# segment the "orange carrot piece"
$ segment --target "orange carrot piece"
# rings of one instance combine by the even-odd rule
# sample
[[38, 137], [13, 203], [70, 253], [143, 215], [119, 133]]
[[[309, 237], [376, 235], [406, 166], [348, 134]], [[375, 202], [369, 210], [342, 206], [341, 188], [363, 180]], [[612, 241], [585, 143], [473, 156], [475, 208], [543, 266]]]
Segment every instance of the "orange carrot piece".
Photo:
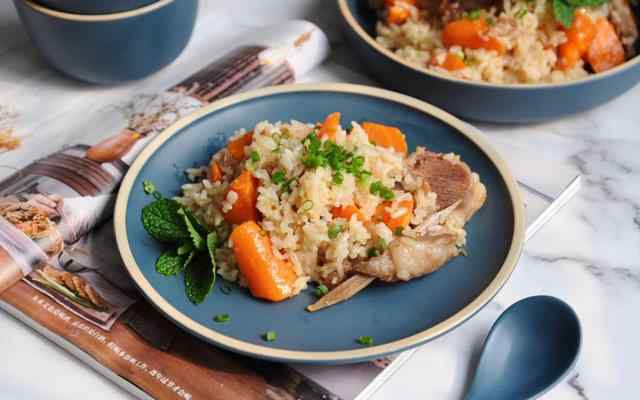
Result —
[[586, 53], [596, 34], [596, 25], [591, 17], [585, 11], [581, 11], [576, 13], [574, 20], [571, 27], [566, 33], [568, 42], [572, 42], [576, 43], [581, 54], [582, 55]]
[[364, 215], [356, 206], [352, 204], [350, 205], [342, 206], [338, 207], [334, 207], [330, 210], [334, 218], [342, 218], [347, 220], [351, 220], [351, 216], [355, 214], [357, 219], [363, 222], [367, 220]]
[[567, 41], [558, 47], [558, 58], [557, 67], [564, 70], [573, 68], [581, 58], [585, 55], [595, 36], [596, 32], [595, 24], [589, 15], [582, 11], [577, 13], [571, 27], [566, 32]]
[[223, 173], [221, 168], [218, 162], [216, 161], [212, 161], [209, 166], [208, 171], [208, 177], [209, 181], [213, 182], [217, 182], [221, 181], [223, 177]]
[[404, 3], [409, 4], [415, 6], [417, 6], [417, 0], [384, 0], [384, 2], [385, 6], [390, 7], [395, 5], [398, 3]]
[[376, 144], [376, 145], [388, 148], [392, 148], [397, 151], [403, 154], [407, 154], [408, 148], [404, 135], [399, 128], [366, 121], [362, 123], [362, 127], [367, 134], [369, 140]]
[[562, 70], [567, 70], [573, 68], [581, 58], [581, 56], [578, 44], [571, 42], [564, 42], [558, 49], [558, 56], [557, 67]]
[[405, 209], [403, 214], [392, 216], [386, 209], [392, 206], [392, 202], [387, 201], [380, 204], [376, 209], [374, 216], [374, 221], [381, 221], [385, 223], [389, 229], [393, 230], [406, 227], [410, 223], [414, 207], [414, 202], [413, 198], [399, 201], [398, 209]]
[[334, 139], [337, 132], [340, 127], [340, 123], [341, 113], [339, 112], [336, 112], [329, 114], [321, 125], [319, 130], [318, 137], [321, 138], [326, 135], [330, 139]]
[[625, 58], [624, 49], [618, 36], [612, 24], [604, 18], [599, 18], [595, 25], [596, 33], [587, 52], [587, 60], [596, 73], [608, 70], [624, 62]]
[[235, 139], [231, 141], [227, 144], [227, 148], [235, 160], [240, 160], [245, 159], [244, 148], [252, 142], [253, 138], [253, 132], [248, 132], [240, 137]]
[[275, 257], [269, 237], [255, 221], [248, 221], [234, 228], [230, 238], [238, 266], [243, 276], [246, 280], [251, 294], [255, 297], [275, 302], [283, 300], [293, 295], [293, 286], [297, 277], [292, 265], [288, 262]]
[[441, 66], [445, 69], [450, 70], [448, 71], [453, 71], [461, 69], [465, 67], [465, 64], [463, 60], [458, 56], [452, 53], [447, 53], [446, 57], [442, 65]]
[[251, 172], [244, 170], [230, 185], [229, 192], [233, 191], [237, 194], [237, 198], [228, 212], [224, 213], [224, 219], [231, 224], [241, 224], [247, 221], [254, 221], [258, 220], [258, 212], [256, 207], [257, 199], [258, 180], [252, 176]]
[[472, 20], [468, 19], [462, 19], [450, 22], [445, 25], [442, 32], [442, 39], [445, 47], [460, 46], [464, 48], [493, 50], [502, 55], [505, 51], [504, 45], [495, 37], [485, 36], [489, 29], [484, 17]]
[[410, 13], [405, 7], [394, 5], [387, 8], [387, 23], [394, 25], [400, 25], [404, 23], [410, 17]]

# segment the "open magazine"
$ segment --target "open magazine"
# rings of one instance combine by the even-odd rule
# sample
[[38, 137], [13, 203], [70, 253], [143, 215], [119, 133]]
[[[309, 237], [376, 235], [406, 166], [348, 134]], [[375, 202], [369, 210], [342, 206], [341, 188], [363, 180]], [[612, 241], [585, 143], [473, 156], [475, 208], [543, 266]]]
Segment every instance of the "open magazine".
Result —
[[[257, 360], [223, 351], [182, 331], [162, 316], [140, 296], [124, 269], [116, 248], [111, 217], [117, 188], [128, 167], [144, 147], [160, 132], [176, 120], [213, 101], [246, 90], [291, 82], [323, 61], [328, 53], [328, 40], [315, 25], [302, 21], [295, 21], [249, 34], [246, 43], [238, 46], [163, 92], [137, 95], [110, 109], [118, 128], [104, 136], [97, 132], [87, 132], [87, 143], [74, 143], [55, 153], [33, 162], [0, 182], [0, 307], [40, 332], [139, 398], [170, 399], [245, 399], [267, 398], [290, 399], [365, 399], [413, 353], [408, 351], [397, 356], [350, 366], [287, 365]], [[575, 191], [579, 183], [571, 172], [566, 172], [566, 188], [540, 187], [521, 181], [526, 203], [530, 237]], [[502, 153], [513, 157], [512, 166], [516, 173], [526, 158], [498, 146]], [[560, 168], [553, 171], [557, 181]]]

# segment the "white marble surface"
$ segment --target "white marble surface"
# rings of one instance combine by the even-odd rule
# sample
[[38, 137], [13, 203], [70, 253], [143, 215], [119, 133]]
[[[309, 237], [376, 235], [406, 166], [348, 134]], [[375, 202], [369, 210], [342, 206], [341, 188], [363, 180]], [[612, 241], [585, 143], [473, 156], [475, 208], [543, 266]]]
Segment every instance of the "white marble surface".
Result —
[[[636, 382], [640, 352], [636, 339], [640, 326], [637, 315], [640, 308], [640, 139], [637, 133], [640, 117], [636, 107], [640, 97], [640, 86], [594, 111], [550, 123], [522, 126], [478, 125], [492, 140], [506, 142], [533, 155], [539, 154], [580, 171], [585, 176], [582, 192], [527, 244], [515, 273], [493, 303], [456, 331], [424, 346], [374, 395], [373, 399], [455, 399], [461, 397], [472, 361], [476, 358], [485, 333], [502, 309], [521, 298], [538, 294], [554, 295], [571, 304], [580, 316], [584, 330], [583, 353], [570, 378], [545, 395], [544, 399], [577, 400], [638, 398]], [[326, 0], [218, 1], [203, 1], [196, 35], [186, 51], [172, 66], [144, 81], [116, 87], [93, 87], [66, 79], [46, 67], [30, 44], [9, 1], [0, 1], [0, 104], [13, 105], [20, 113], [18, 134], [26, 136], [20, 150], [0, 155], [0, 178], [12, 172], [7, 166], [19, 167], [82, 137], [90, 119], [85, 116], [103, 112], [105, 106], [136, 92], [151, 92], [175, 82], [185, 75], [181, 71], [195, 70], [208, 60], [200, 54], [234, 42], [234, 33], [240, 28], [263, 25], [291, 18], [306, 18], [319, 24], [332, 37], [333, 51], [330, 60], [301, 80], [306, 81], [344, 81], [372, 84], [359, 71], [360, 67], [340, 40], [334, 2]], [[132, 397], [13, 318], [3, 313], [0, 317], [0, 351], [4, 360], [0, 365], [0, 399], [124, 399]], [[206, 36], [210, 24], [228, 26], [229, 35]], [[531, 168], [523, 179], [540, 179], [541, 169]], [[550, 172], [547, 180], [556, 179]], [[225, 13], [226, 19], [215, 15]]]

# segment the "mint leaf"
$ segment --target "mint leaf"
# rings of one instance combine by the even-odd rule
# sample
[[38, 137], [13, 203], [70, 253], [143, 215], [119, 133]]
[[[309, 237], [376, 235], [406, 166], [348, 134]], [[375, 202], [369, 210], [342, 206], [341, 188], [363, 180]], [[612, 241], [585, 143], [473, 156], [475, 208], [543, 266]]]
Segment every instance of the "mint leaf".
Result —
[[567, 28], [571, 27], [574, 17], [575, 11], [573, 7], [564, 0], [553, 0], [553, 10], [555, 19]]
[[185, 227], [183, 218], [178, 214], [178, 210], [182, 207], [175, 200], [163, 198], [154, 201], [143, 208], [141, 215], [141, 219], [144, 229], [153, 237], [158, 241], [167, 242], [178, 242], [190, 238], [189, 233]]
[[167, 276], [172, 276], [178, 273], [183, 270], [185, 258], [174, 250], [170, 250], [160, 255], [156, 261], [155, 265], [156, 267], [156, 271], [161, 274]]
[[194, 248], [192, 243], [190, 242], [186, 242], [177, 248], [177, 254], [180, 255], [184, 255], [191, 252]]
[[191, 239], [194, 247], [198, 250], [202, 250], [204, 247], [204, 239], [200, 233], [200, 229], [196, 228], [199, 224], [195, 219], [188, 209], [184, 208], [180, 208], [177, 213], [182, 216], [185, 225]]
[[209, 260], [209, 256], [204, 256], [204, 252], [200, 254], [195, 261], [187, 266], [184, 274], [185, 288], [187, 296], [192, 303], [197, 304], [202, 303], [210, 292], [215, 282], [215, 277], [214, 268], [212, 268]]

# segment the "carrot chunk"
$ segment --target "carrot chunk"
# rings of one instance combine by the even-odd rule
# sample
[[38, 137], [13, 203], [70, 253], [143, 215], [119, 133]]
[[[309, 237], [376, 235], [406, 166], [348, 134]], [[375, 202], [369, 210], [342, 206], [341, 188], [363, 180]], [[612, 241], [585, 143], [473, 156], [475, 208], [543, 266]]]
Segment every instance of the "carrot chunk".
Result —
[[330, 139], [334, 139], [336, 134], [340, 127], [341, 112], [335, 112], [328, 115], [322, 124], [319, 131], [318, 135], [319, 139], [326, 135]]
[[351, 216], [355, 214], [357, 219], [363, 222], [367, 220], [364, 215], [356, 206], [352, 204], [350, 205], [342, 206], [338, 207], [334, 207], [330, 210], [334, 218], [342, 218], [347, 220], [351, 220]]
[[231, 224], [240, 224], [249, 221], [254, 221], [258, 220], [258, 212], [256, 207], [257, 199], [258, 180], [252, 176], [251, 172], [244, 170], [230, 185], [229, 192], [235, 192], [237, 197], [230, 210], [224, 214], [224, 219]]
[[410, 16], [410, 12], [405, 8], [401, 6], [394, 5], [387, 8], [387, 24], [399, 25], [403, 24]]
[[502, 55], [505, 51], [504, 45], [497, 38], [485, 35], [490, 30], [484, 18], [479, 18], [474, 20], [466, 19], [462, 19], [450, 22], [445, 25], [442, 32], [442, 39], [445, 47], [460, 46], [464, 48], [493, 50]]
[[297, 277], [292, 265], [288, 262], [275, 257], [269, 237], [255, 221], [248, 221], [234, 228], [230, 238], [238, 266], [247, 283], [252, 296], [275, 302], [281, 301], [293, 295], [293, 287]]
[[452, 53], [447, 53], [446, 57], [442, 65], [441, 66], [445, 69], [450, 70], [448, 71], [453, 71], [461, 69], [465, 67], [465, 64], [463, 60], [458, 56]]
[[587, 61], [596, 73], [608, 70], [624, 62], [625, 58], [624, 49], [618, 36], [612, 24], [604, 18], [600, 18], [596, 23], [595, 28], [596, 31], [595, 36], [587, 52]]
[[392, 202], [389, 201], [381, 203], [376, 209], [374, 216], [374, 220], [384, 222], [389, 229], [393, 230], [406, 227], [410, 222], [412, 217], [414, 206], [414, 202], [413, 198], [399, 201], [397, 209], [397, 213], [392, 214], [386, 209], [392, 206]]
[[558, 58], [557, 67], [563, 70], [572, 69], [577, 63], [587, 52], [595, 36], [596, 32], [595, 24], [589, 15], [582, 11], [577, 13], [571, 27], [566, 32], [567, 41], [558, 47]]
[[212, 182], [217, 182], [221, 181], [223, 177], [223, 173], [221, 168], [218, 162], [216, 161], [212, 161], [209, 166], [208, 171], [208, 179]]
[[253, 138], [253, 132], [248, 132], [240, 137], [230, 141], [227, 145], [227, 148], [235, 160], [240, 160], [245, 159], [244, 148], [252, 142]]
[[408, 148], [404, 135], [399, 128], [372, 122], [362, 122], [362, 127], [367, 134], [369, 140], [376, 144], [376, 145], [388, 148], [392, 148], [397, 151], [403, 154], [407, 154]]

